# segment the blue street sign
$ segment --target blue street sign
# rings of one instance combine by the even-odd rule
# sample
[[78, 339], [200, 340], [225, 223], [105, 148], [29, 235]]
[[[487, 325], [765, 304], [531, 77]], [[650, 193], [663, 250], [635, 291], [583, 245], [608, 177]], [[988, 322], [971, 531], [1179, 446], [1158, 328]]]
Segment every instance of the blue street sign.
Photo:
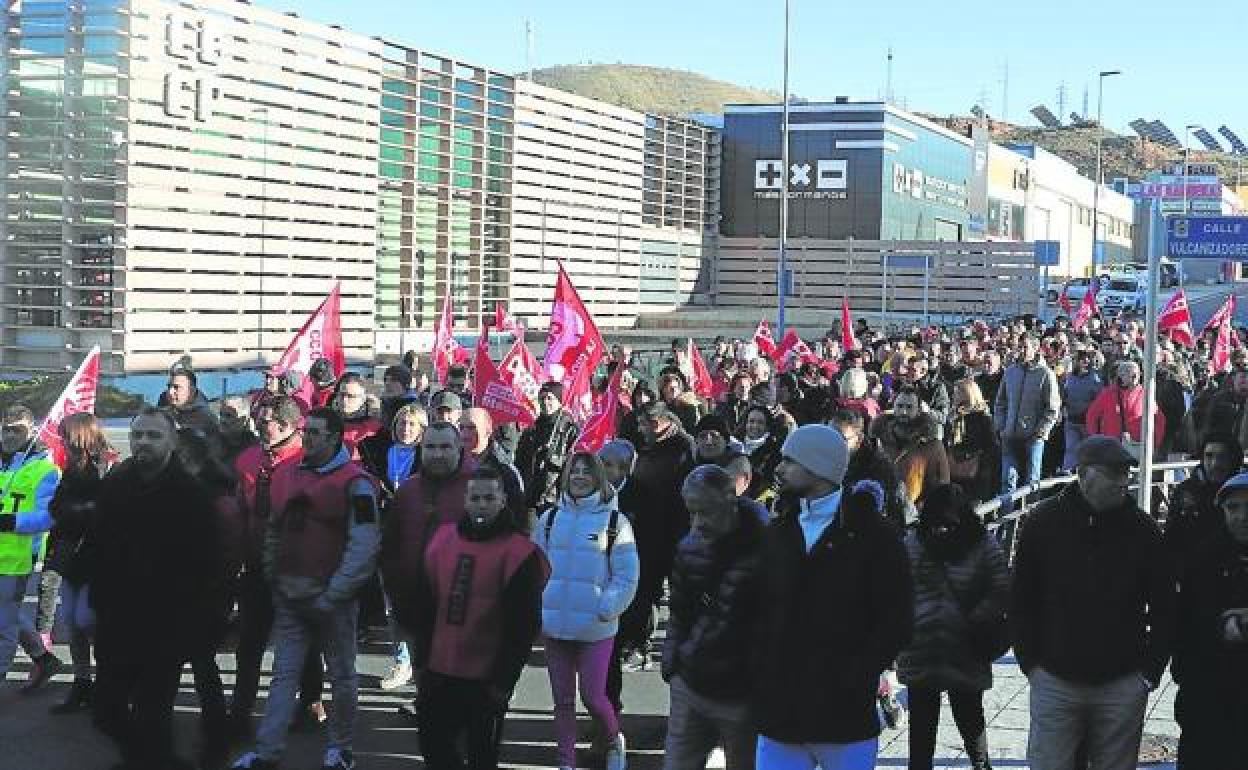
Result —
[[1060, 266], [1060, 241], [1055, 241], [1043, 240], [1034, 242], [1034, 259], [1036, 267], [1055, 266]]
[[791, 297], [795, 296], [794, 287], [794, 272], [792, 268], [784, 270], [781, 276], [782, 280], [782, 293], [784, 297]]
[[1169, 256], [1177, 258], [1230, 259], [1248, 259], [1248, 217], [1193, 216], [1189, 217], [1170, 217], [1167, 226], [1167, 251]]
[[882, 258], [886, 267], [899, 268], [915, 268], [927, 270], [929, 259], [928, 255], [915, 255], [883, 254]]

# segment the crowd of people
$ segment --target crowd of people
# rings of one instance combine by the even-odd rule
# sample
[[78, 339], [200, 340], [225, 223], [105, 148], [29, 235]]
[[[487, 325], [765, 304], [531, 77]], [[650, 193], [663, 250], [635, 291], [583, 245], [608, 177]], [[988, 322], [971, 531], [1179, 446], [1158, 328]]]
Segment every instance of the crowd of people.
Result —
[[[1143, 416], [1140, 321], [1094, 319], [1080, 331], [1030, 318], [886, 334], [859, 321], [849, 350], [836, 326], [795, 360], [765, 356], [755, 341], [717, 339], [705, 362], [712, 387], [701, 397], [693, 346], [674, 341], [670, 357], [653, 376], [626, 345], [614, 346], [597, 390], [619, 383], [616, 438], [588, 452], [557, 382], [541, 386], [535, 423], [521, 430], [473, 404], [470, 371], [452, 366], [443, 385], [431, 387], [413, 355], [386, 370], [377, 394], [363, 377], [316, 364], [306, 376], [271, 369], [260, 392], [208, 404], [190, 367], [176, 366], [160, 401], [131, 422], [129, 458], [120, 458], [92, 414], [69, 415], [58, 428], [67, 459], [60, 468], [36, 441], [35, 414], [19, 404], [4, 412], [0, 448], [0, 675], [7, 673], [20, 644], [33, 663], [23, 693], [42, 689], [63, 667], [52, 642], [68, 643], [72, 679], [53, 715], [89, 711], [129, 770], [278, 767], [290, 729], [324, 729], [324, 769], [355, 768], [359, 642], [375, 627], [393, 657], [381, 688], [410, 694], [402, 710], [416, 727], [425, 765], [436, 770], [496, 768], [509, 701], [537, 645], [551, 685], [556, 765], [571, 769], [588, 760], [622, 770], [630, 756], [621, 723], [629, 673], [657, 669], [671, 689], [664, 767], [702, 768], [718, 745], [729, 769], [874, 768], [882, 726], [909, 722], [909, 768], [932, 767], [942, 695], [947, 698], [972, 768], [992, 766], [982, 695], [992, 686], [992, 663], [1010, 648], [1031, 682], [1029, 763], [1036, 770], [1134, 769], [1148, 696], [1169, 668], [1178, 688], [1179, 768], [1248, 768], [1248, 473], [1244, 473], [1248, 351], [1236, 349], [1227, 372], [1211, 372], [1207, 338], [1190, 350], [1162, 341], [1156, 415]], [[1127, 490], [1149, 418], [1157, 451], [1193, 456], [1200, 466], [1153, 511], [1140, 510]], [[976, 503], [1062, 470], [1074, 477], [1024, 516], [1011, 560], [976, 511]], [[201, 714], [196, 761], [177, 757], [171, 719], [185, 664], [190, 664]], [[228, 698], [215, 658], [224, 644], [234, 644], [238, 669]], [[578, 758], [577, 693], [593, 721], [592, 745]], [[263, 654], [273, 647], [272, 677], [262, 713], [256, 713]]]

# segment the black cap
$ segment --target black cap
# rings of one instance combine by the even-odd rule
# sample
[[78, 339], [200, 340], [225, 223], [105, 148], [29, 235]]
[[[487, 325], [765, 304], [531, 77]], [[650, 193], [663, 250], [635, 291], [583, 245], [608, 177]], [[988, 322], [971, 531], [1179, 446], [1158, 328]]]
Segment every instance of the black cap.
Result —
[[1094, 465], [1117, 467], [1130, 467], [1138, 464], [1136, 458], [1122, 446], [1120, 441], [1111, 437], [1098, 435], [1085, 438], [1079, 445], [1076, 454], [1076, 462], [1079, 467]]

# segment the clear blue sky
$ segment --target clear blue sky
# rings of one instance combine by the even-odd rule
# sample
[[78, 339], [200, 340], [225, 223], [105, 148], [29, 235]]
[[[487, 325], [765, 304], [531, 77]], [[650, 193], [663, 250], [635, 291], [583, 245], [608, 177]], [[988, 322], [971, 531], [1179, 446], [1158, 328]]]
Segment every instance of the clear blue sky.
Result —
[[[793, 0], [791, 92], [811, 99], [875, 98], [884, 92], [886, 49], [894, 47], [893, 92], [913, 110], [964, 113], [985, 94], [991, 114], [1002, 114], [1004, 64], [1009, 66], [1008, 119], [1030, 122], [1029, 108], [1043, 102], [1056, 112], [1058, 84], [1066, 82], [1068, 112], [1081, 110], [1085, 85], [1089, 90], [1089, 109], [1096, 110], [1096, 72], [1121, 68], [1125, 75], [1106, 81], [1105, 116], [1108, 127], [1126, 133], [1128, 120], [1141, 116], [1163, 120], [1181, 138], [1186, 124], [1203, 124], [1213, 132], [1225, 122], [1248, 142], [1248, 59], [1235, 43], [1248, 32], [1243, 0], [1205, 0], [1189, 7], [1143, 0], [1056, 0], [1026, 4], [961, 0]], [[378, 35], [507, 71], [525, 68], [525, 19], [535, 23], [536, 66], [584, 62], [635, 63], [687, 69], [728, 81], [780, 90], [783, 0], [625, 0], [617, 3], [576, 0], [256, 0], [262, 4], [371, 35]]]

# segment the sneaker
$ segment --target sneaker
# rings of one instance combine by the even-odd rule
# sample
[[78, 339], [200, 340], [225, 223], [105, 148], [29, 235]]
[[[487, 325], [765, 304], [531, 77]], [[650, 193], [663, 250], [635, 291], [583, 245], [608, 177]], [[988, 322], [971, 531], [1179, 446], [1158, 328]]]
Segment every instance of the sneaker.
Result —
[[88, 679], [83, 680], [75, 679], [70, 691], [63, 702], [51, 708], [50, 713], [54, 715], [64, 715], [76, 713], [86, 708], [90, 705], [93, 686], [92, 680]]
[[252, 751], [245, 754], [240, 757], [230, 766], [231, 770], [278, 770], [279, 766], [278, 762], [261, 759], [256, 752]]
[[352, 750], [342, 750], [335, 748], [329, 748], [326, 752], [322, 767], [322, 770], [354, 770], [355, 766]]
[[47, 652], [35, 660], [26, 685], [21, 688], [20, 692], [24, 695], [33, 694], [62, 669], [63, 664], [53, 653]]
[[397, 689], [406, 685], [412, 680], [412, 669], [410, 663], [400, 663], [396, 662], [392, 666], [387, 676], [380, 681], [380, 688], [387, 691]]
[[617, 734], [614, 739], [609, 745], [606, 753], [605, 770], [626, 770], [627, 766], [626, 749], [626, 743], [623, 734]]

